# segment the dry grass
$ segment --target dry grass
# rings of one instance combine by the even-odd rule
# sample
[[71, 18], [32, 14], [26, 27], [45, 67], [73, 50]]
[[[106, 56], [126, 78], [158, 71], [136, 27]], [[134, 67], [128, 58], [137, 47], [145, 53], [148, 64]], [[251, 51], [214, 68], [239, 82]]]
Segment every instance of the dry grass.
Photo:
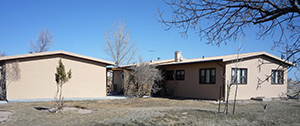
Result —
[[[16, 103], [0, 104], [0, 111], [12, 111], [13, 113], [6, 122], [0, 123], [0, 125], [300, 125], [300, 102], [294, 101], [275, 101], [269, 102], [270, 106], [266, 114], [263, 112], [263, 108], [260, 102], [241, 104], [237, 105], [236, 114], [225, 115], [221, 113], [217, 113], [218, 105], [210, 102], [191, 100], [177, 100], [158, 98], [142, 98], [144, 99], [128, 98], [130, 99], [116, 100], [103, 100], [81, 101], [67, 101], [64, 105], [68, 107], [75, 107], [85, 109], [93, 110], [93, 112], [89, 114], [81, 114], [74, 111], [64, 111], [56, 114], [45, 111], [38, 111], [33, 107], [50, 107], [54, 104], [51, 102], [40, 102]], [[222, 104], [222, 109], [225, 107]]]

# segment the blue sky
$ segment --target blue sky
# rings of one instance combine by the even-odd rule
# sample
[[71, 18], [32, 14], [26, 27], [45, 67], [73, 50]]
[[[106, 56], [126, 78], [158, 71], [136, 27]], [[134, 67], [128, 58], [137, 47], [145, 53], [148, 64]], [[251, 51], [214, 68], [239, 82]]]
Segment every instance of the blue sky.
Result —
[[[232, 54], [237, 53], [237, 49], [240, 41], [244, 47], [240, 53], [264, 51], [280, 57], [280, 53], [276, 50], [271, 51], [271, 46], [273, 45], [273, 41], [267, 38], [263, 40], [257, 40], [255, 34], [256, 27], [254, 27], [246, 31], [247, 36], [236, 42], [230, 42], [226, 45], [223, 44], [219, 47], [205, 44], [206, 40], [202, 38], [202, 42], [196, 33], [192, 30], [189, 31], [187, 39], [181, 37], [179, 33], [180, 29], [173, 29], [169, 31], [165, 31], [160, 23], [154, 18], [158, 11], [157, 8], [165, 11], [164, 14], [168, 20], [172, 16], [170, 8], [161, 0], [132, 0], [128, 1], [122, 0], [67, 0], [63, 1], [53, 0], [50, 1], [46, 0], [13, 0], [7, 1], [1, 0], [0, 5], [0, 51], [4, 51], [9, 55], [27, 54], [30, 49], [29, 39], [36, 40], [39, 29], [48, 29], [54, 34], [54, 44], [49, 51], [63, 50], [89, 56], [107, 60], [111, 60], [109, 56], [101, 49], [101, 42], [104, 42], [103, 35], [112, 25], [116, 21], [120, 19], [125, 20], [133, 41], [137, 42], [139, 49], [139, 54], [143, 59], [147, 61], [151, 59], [151, 54], [148, 50], [154, 50], [153, 55], [154, 61], [158, 56], [162, 59], [169, 59], [174, 57], [174, 52], [178, 50], [181, 51], [184, 58], [195, 58]], [[291, 78], [295, 73], [290, 73]]]

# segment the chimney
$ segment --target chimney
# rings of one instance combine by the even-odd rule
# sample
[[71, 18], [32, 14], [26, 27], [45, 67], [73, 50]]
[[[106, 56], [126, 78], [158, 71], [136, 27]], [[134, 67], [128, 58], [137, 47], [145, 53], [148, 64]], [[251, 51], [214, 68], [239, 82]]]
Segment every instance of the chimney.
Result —
[[181, 54], [181, 52], [180, 51], [176, 51], [175, 54], [175, 62], [180, 62]]

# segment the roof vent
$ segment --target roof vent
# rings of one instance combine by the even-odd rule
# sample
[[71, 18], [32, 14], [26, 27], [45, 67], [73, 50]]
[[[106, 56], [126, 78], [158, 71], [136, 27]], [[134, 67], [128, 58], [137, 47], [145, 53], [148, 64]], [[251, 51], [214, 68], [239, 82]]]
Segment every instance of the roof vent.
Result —
[[285, 57], [282, 53], [281, 58], [281, 59], [285, 59]]

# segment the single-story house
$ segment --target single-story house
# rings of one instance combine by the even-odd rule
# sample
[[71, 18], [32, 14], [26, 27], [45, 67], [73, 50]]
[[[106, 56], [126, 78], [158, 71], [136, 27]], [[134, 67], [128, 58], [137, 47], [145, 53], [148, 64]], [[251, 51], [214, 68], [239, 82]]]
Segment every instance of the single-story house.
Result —
[[[164, 72], [165, 78], [160, 95], [165, 96], [170, 96], [184, 98], [209, 99], [220, 99], [224, 100], [227, 96], [227, 91], [229, 91], [229, 99], [233, 101], [236, 87], [238, 84], [237, 99], [243, 100], [260, 97], [269, 98], [274, 98], [279, 97], [280, 94], [287, 91], [287, 69], [295, 64], [265, 52], [258, 52], [237, 54], [212, 57], [205, 57], [193, 59], [183, 59], [180, 52], [176, 50], [174, 59], [154, 61], [148, 63], [155, 65]], [[122, 72], [119, 70], [114, 71], [113, 83], [119, 87], [122, 87]], [[121, 69], [128, 69], [136, 64], [131, 64], [129, 65], [120, 66]], [[231, 85], [230, 90], [227, 85]]]
[[81, 55], [63, 51], [54, 51], [52, 52], [45, 52], [28, 54], [11, 56], [0, 57], [1, 75], [9, 74], [3, 70], [3, 64], [8, 68], [10, 63], [17, 61], [19, 68], [19, 76], [17, 80], [8, 79], [4, 81], [1, 89], [4, 90], [4, 98], [7, 98], [8, 101], [13, 100], [28, 100], [49, 99], [53, 99], [55, 95], [56, 91], [56, 84], [55, 77], [56, 69], [60, 58], [65, 66], [66, 72], [70, 69], [72, 70], [72, 78], [63, 87], [63, 97], [66, 99], [76, 99], [95, 98], [106, 97], [106, 82], [107, 77], [106, 73], [107, 71], [106, 66], [115, 64], [112, 62], [108, 61]]

